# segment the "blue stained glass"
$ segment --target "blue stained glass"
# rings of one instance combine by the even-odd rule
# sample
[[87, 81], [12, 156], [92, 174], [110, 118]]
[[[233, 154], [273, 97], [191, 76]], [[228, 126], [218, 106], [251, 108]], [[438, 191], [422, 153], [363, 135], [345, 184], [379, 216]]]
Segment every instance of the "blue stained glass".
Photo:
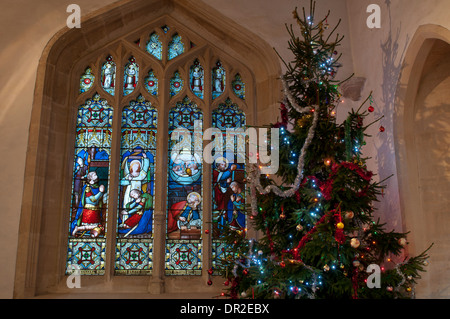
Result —
[[[169, 145], [169, 156], [167, 194], [167, 208], [166, 266], [165, 271], [166, 275], [201, 275], [201, 264], [202, 252], [201, 233], [203, 216], [202, 209], [202, 143], [201, 128], [203, 115], [200, 109], [186, 96], [182, 101], [178, 102], [169, 112], [169, 134], [171, 138]], [[173, 131], [179, 128], [186, 129], [192, 138], [188, 138], [184, 135], [179, 135]]]
[[183, 53], [184, 53], [184, 43], [182, 42], [182, 38], [180, 35], [176, 34], [172, 37], [172, 39], [168, 46], [168, 60], [171, 60], [180, 55]]
[[88, 67], [83, 74], [80, 79], [80, 87], [79, 92], [80, 94], [86, 92], [93, 86], [95, 77], [92, 73], [92, 71], [90, 67]]
[[153, 71], [154, 70], [150, 70], [147, 76], [144, 80], [144, 86], [147, 91], [151, 94], [155, 96], [159, 95], [158, 94], [158, 80]]
[[[222, 133], [224, 154], [216, 154], [212, 167], [212, 236], [212, 248], [214, 253], [212, 263], [213, 269], [216, 271], [221, 268], [222, 262], [229, 254], [229, 250], [221, 238], [221, 233], [225, 226], [237, 232], [246, 232], [245, 191], [246, 178], [245, 165], [245, 133], [244, 131], [246, 123], [245, 115], [231, 99], [227, 98], [225, 102], [220, 104], [212, 113], [212, 123], [214, 128], [218, 128]], [[234, 135], [229, 133], [236, 129]]]
[[113, 60], [112, 56], [108, 56], [105, 63], [103, 64], [101, 72], [101, 84], [104, 90], [108, 93], [112, 95], [114, 95], [115, 86], [116, 70], [116, 65], [114, 61]]
[[146, 46], [146, 51], [153, 56], [160, 60], [162, 59], [162, 44], [160, 40], [159, 41], [159, 36], [157, 33], [153, 33], [151, 34]]
[[171, 97], [176, 95], [182, 90], [183, 86], [183, 81], [178, 71], [176, 71], [170, 81], [170, 95]]
[[221, 95], [224, 92], [225, 88], [225, 83], [226, 77], [225, 70], [222, 65], [220, 61], [218, 61], [212, 71], [212, 98], [214, 99]]
[[203, 68], [197, 59], [191, 67], [190, 70], [190, 87], [192, 92], [199, 97], [203, 99], [204, 91], [204, 72]]
[[104, 268], [106, 237], [107, 205], [111, 141], [113, 108], [107, 104], [106, 100], [101, 98], [99, 94], [95, 94], [93, 98], [89, 99], [82, 105], [78, 109], [76, 129], [75, 152], [72, 191], [72, 201], [69, 228], [67, 267], [66, 272], [71, 273], [73, 267], [78, 267], [81, 274], [92, 275], [104, 275]]
[[123, 92], [124, 96], [128, 95], [129, 94], [134, 91], [134, 90], [137, 85], [139, 77], [139, 67], [137, 63], [136, 62], [134, 57], [129, 58], [129, 62], [125, 65], [124, 70], [124, 88]]
[[152, 266], [153, 223], [154, 195], [154, 178], [156, 153], [157, 111], [140, 95], [136, 101], [132, 101], [122, 110], [122, 124], [119, 195], [119, 205], [117, 220], [116, 268], [115, 273], [121, 275], [146, 275], [151, 274]]
[[232, 88], [235, 95], [239, 98], [243, 100], [245, 100], [245, 84], [242, 80], [240, 74], [236, 74], [235, 78], [232, 83]]

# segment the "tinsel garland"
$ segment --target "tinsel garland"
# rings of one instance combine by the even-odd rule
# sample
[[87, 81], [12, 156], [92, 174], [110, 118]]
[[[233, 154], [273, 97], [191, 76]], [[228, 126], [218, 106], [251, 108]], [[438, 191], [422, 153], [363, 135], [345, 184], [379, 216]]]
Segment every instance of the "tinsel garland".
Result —
[[290, 104], [296, 111], [301, 113], [308, 112], [312, 112], [314, 113], [311, 127], [309, 128], [307, 137], [301, 151], [297, 166], [297, 175], [293, 183], [290, 188], [286, 190], [281, 190], [277, 185], [269, 185], [263, 188], [260, 181], [261, 170], [258, 164], [253, 164], [250, 168], [249, 176], [248, 180], [250, 188], [251, 206], [252, 213], [255, 217], [258, 213], [257, 206], [257, 201], [256, 190], [262, 195], [272, 192], [278, 196], [286, 198], [294, 195], [299, 188], [303, 178], [304, 159], [305, 159], [306, 152], [314, 136], [315, 130], [318, 122], [319, 112], [316, 108], [319, 105], [314, 105], [302, 108], [296, 103], [294, 98], [290, 92], [284, 77], [282, 81], [285, 95]]

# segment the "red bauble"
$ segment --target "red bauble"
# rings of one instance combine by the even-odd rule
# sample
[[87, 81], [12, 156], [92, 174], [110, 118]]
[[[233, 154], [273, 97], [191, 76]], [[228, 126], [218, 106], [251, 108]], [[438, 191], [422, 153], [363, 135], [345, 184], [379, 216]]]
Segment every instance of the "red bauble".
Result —
[[207, 228], [205, 231], [205, 234], [209, 234], [209, 230]]
[[214, 284], [213, 283], [212, 280], [208, 280], [207, 284], [210, 285]]
[[374, 111], [374, 107], [373, 106], [369, 106], [368, 110], [369, 112], [373, 112]]
[[380, 126], [379, 130], [380, 132], [384, 132], [385, 130], [386, 129], [382, 126]]
[[228, 286], [230, 282], [229, 281], [230, 280], [225, 281], [223, 284], [224, 286]]
[[209, 269], [208, 270], [208, 274], [211, 275], [213, 274], [213, 269], [211, 268]]

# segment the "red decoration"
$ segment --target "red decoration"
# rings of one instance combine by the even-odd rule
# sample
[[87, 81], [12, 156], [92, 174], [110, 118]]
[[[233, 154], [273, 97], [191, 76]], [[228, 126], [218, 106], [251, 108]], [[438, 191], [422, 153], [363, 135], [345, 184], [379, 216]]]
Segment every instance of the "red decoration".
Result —
[[373, 106], [369, 106], [368, 110], [369, 112], [373, 112], [374, 111], [374, 107]]
[[379, 130], [381, 131], [379, 132], [384, 132], [385, 130], [386, 129], [382, 126], [380, 126]]
[[213, 283], [212, 280], [208, 280], [207, 284], [210, 285], [214, 284]]
[[226, 281], [222, 284], [225, 286], [229, 286], [229, 282], [230, 284], [229, 280]]
[[209, 234], [209, 229], [206, 229], [205, 232], [205, 234]]
[[91, 80], [87, 78], [85, 80], [84, 78], [84, 82], [86, 85], [90, 84]]
[[213, 274], [213, 269], [211, 268], [209, 269], [208, 270], [208, 274], [211, 275]]

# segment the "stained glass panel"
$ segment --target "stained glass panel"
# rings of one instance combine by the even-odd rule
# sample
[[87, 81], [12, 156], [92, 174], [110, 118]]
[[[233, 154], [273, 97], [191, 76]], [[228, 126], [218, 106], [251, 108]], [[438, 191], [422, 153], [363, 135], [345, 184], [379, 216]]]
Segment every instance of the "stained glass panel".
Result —
[[101, 79], [102, 83], [101, 83], [104, 90], [108, 93], [112, 95], [114, 95], [115, 83], [116, 69], [116, 65], [114, 61], [113, 60], [112, 56], [108, 56], [105, 63], [103, 64], [101, 72]]
[[80, 79], [80, 87], [79, 92], [80, 94], [86, 92], [93, 86], [95, 77], [94, 76], [90, 67], [88, 67], [83, 74]]
[[182, 37], [178, 34], [174, 34], [172, 38], [172, 39], [168, 45], [168, 60], [171, 60], [180, 55], [183, 53], [184, 53], [184, 44], [182, 41]]
[[130, 58], [127, 64], [125, 65], [124, 70], [124, 88], [123, 92], [124, 96], [125, 96], [133, 92], [138, 82], [139, 76], [139, 67], [137, 63], [136, 62], [134, 57], [130, 57]]
[[[169, 112], [169, 135], [171, 139], [169, 143], [169, 153], [167, 201], [167, 222], [165, 275], [201, 275], [202, 249], [201, 233], [203, 216], [202, 209], [202, 126], [203, 115], [200, 109], [186, 96], [182, 101], [178, 102]], [[176, 129], [185, 129], [188, 134], [182, 134]]]
[[147, 91], [148, 92], [154, 96], [157, 96], [158, 94], [158, 79], [155, 75], [152, 69], [148, 73], [147, 77], [144, 80], [144, 86]]
[[218, 61], [212, 71], [212, 98], [214, 99], [221, 95], [224, 92], [225, 88], [225, 79], [226, 77], [225, 70], [222, 65], [220, 61]]
[[246, 123], [245, 114], [229, 98], [223, 103], [219, 104], [218, 108], [213, 111], [212, 116], [212, 123], [214, 128], [218, 128], [221, 132], [224, 143], [223, 147], [225, 154], [216, 154], [212, 167], [212, 196], [212, 222], [213, 220], [212, 249], [213, 253], [212, 266], [216, 273], [221, 267], [221, 261], [227, 258], [228, 254], [227, 246], [221, 239], [221, 233], [225, 227], [238, 232], [242, 232], [246, 230], [245, 196], [245, 185], [246, 181], [245, 164], [245, 135], [244, 131]]
[[235, 95], [239, 98], [243, 100], [245, 100], [245, 84], [242, 80], [240, 74], [236, 74], [235, 78], [232, 83], [232, 88]]
[[170, 81], [170, 95], [171, 97], [176, 95], [177, 94], [182, 90], [183, 86], [183, 81], [178, 71], [176, 71]]
[[156, 150], [157, 111], [140, 95], [136, 101], [131, 101], [129, 105], [124, 108], [122, 114], [122, 123], [119, 196], [116, 253], [116, 261], [115, 274], [122, 275], [146, 275], [151, 274], [152, 266], [153, 227], [154, 179]]
[[157, 33], [152, 33], [147, 43], [146, 47], [146, 51], [153, 56], [159, 60], [163, 59], [162, 58], [162, 44]]
[[72, 273], [71, 266], [78, 266], [81, 274], [90, 275], [100, 275], [104, 274], [105, 251], [108, 189], [113, 109], [108, 104], [106, 100], [95, 94], [93, 98], [88, 100], [78, 108], [76, 131], [75, 152], [73, 175], [71, 212], [70, 217], [67, 262], [67, 273]]
[[190, 87], [192, 92], [199, 97], [203, 99], [204, 91], [204, 85], [203, 87], [204, 79], [204, 72], [203, 68], [199, 62], [198, 60], [195, 60], [193, 65], [191, 66], [190, 71]]

